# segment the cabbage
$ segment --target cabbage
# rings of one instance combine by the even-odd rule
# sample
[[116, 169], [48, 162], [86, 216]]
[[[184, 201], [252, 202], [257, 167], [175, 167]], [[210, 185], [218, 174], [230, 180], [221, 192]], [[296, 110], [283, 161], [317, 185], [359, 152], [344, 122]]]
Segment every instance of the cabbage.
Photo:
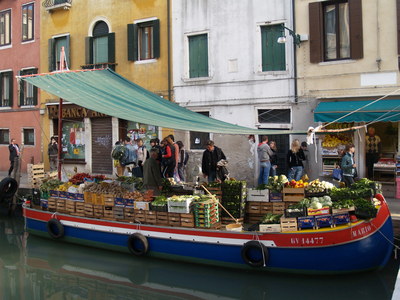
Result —
[[312, 203], [317, 202], [318, 204], [319, 200], [317, 197], [316, 197], [312, 197], [311, 202], [314, 202]]
[[327, 195], [322, 197], [324, 198], [323, 199], [326, 201], [331, 201], [331, 197]]
[[310, 206], [310, 208], [315, 209], [319, 209], [323, 207], [321, 203], [317, 202], [312, 202]]

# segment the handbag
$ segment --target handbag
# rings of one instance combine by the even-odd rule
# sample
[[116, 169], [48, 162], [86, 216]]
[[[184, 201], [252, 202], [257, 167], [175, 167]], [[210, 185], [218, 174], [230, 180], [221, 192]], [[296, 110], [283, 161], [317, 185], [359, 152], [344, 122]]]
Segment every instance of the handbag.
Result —
[[140, 166], [136, 166], [138, 167], [134, 167], [132, 170], [132, 175], [135, 177], [143, 177], [143, 175], [142, 170]]
[[336, 169], [333, 169], [332, 175], [333, 179], [340, 181], [342, 180], [343, 173], [342, 169], [338, 168], [334, 168]]

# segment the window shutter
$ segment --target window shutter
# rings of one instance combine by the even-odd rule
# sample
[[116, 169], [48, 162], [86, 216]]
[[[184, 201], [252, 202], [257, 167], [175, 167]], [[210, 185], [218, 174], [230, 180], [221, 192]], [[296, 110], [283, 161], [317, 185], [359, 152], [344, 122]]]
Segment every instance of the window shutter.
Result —
[[2, 80], [3, 74], [4, 73], [0, 72], [0, 108], [2, 105], [3, 98], [2, 87]]
[[281, 25], [274, 26], [265, 26], [261, 28], [262, 42], [262, 71], [269, 71], [286, 70], [285, 48], [285, 44], [281, 44], [277, 42], [278, 38], [284, 35]]
[[199, 40], [200, 44], [199, 51], [199, 66], [200, 64], [199, 73], [199, 77], [208, 77], [208, 36], [209, 35], [205, 34], [201, 36]]
[[66, 45], [64, 50], [65, 50], [66, 61], [67, 63], [68, 69], [71, 69], [70, 60], [70, 35], [67, 35], [66, 38]]
[[93, 64], [93, 38], [91, 37], [86, 37], [85, 40], [85, 63], [86, 65]]
[[110, 33], [106, 36], [108, 36], [108, 62], [111, 63], [115, 63], [115, 33]]
[[138, 50], [139, 52], [138, 46], [139, 48], [138, 41], [138, 26], [137, 24], [133, 24], [133, 57], [133, 61], [137, 61], [138, 59]]
[[153, 21], [153, 54], [154, 58], [159, 58], [160, 56], [160, 22], [158, 19]]
[[309, 22], [310, 44], [310, 63], [318, 63], [323, 61], [323, 52], [324, 54], [323, 45], [323, 23], [322, 6], [321, 2], [315, 2], [313, 3], [309, 3]]
[[362, 0], [349, 0], [349, 4], [350, 36], [351, 58], [354, 59], [359, 59], [363, 58], [363, 31], [362, 24]]
[[135, 61], [134, 54], [134, 24], [128, 24], [127, 27], [127, 46], [128, 60], [131, 61]]
[[[33, 105], [35, 105], [35, 107], [38, 103], [38, 89], [34, 84], [33, 87]], [[29, 73], [32, 74], [36, 74], [38, 73], [38, 69], [36, 67], [35, 69], [31, 69], [33, 70]]]
[[9, 106], [12, 107], [13, 105], [13, 71], [9, 71], [8, 73], [9, 77]]
[[[19, 97], [18, 106], [22, 106], [24, 102], [24, 86], [25, 82], [22, 80], [20, 80], [19, 83]], [[24, 71], [20, 71], [20, 76], [26, 75], [24, 73]]]
[[48, 68], [49, 72], [51, 72], [55, 70], [55, 40], [52, 38], [51, 37], [48, 41]]
[[[399, 56], [400, 54], [400, 0], [397, 0], [396, 8], [397, 12], [397, 44], [398, 50], [397, 48], [398, 54]], [[400, 65], [399, 66], [400, 68]]]

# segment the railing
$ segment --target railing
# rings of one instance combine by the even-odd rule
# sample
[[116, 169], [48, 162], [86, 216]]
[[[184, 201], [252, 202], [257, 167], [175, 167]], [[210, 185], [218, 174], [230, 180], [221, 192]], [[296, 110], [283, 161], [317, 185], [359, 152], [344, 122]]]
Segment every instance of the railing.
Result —
[[72, 4], [72, 0], [44, 0], [42, 4], [46, 9], [48, 11], [56, 10], [59, 9], [63, 9], [67, 10], [71, 8]]

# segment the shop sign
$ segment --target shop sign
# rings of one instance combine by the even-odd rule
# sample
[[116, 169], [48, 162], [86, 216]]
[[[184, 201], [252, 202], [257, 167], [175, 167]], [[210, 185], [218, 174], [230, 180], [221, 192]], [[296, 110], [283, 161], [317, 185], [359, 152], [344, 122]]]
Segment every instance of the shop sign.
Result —
[[[62, 113], [62, 118], [74, 119], [91, 118], [99, 118], [108, 117], [108, 115], [104, 114], [76, 105], [72, 105], [68, 104], [68, 105], [63, 106]], [[50, 105], [52, 106], [48, 106], [48, 111], [50, 120], [51, 119], [58, 119], [58, 105]]]

